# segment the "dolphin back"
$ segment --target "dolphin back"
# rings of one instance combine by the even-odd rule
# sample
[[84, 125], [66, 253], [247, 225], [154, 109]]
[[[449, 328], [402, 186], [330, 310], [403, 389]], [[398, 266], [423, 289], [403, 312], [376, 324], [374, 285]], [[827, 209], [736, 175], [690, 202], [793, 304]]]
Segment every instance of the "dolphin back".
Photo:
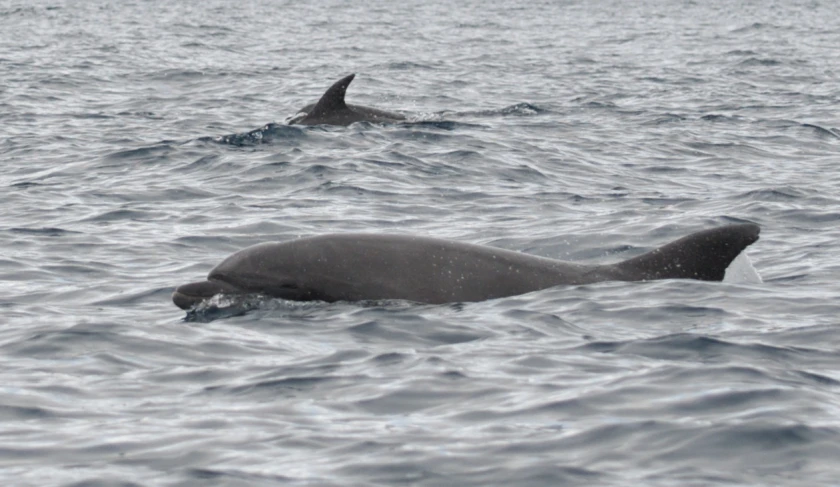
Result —
[[757, 224], [748, 223], [724, 226], [694, 233], [642, 255], [617, 264], [616, 267], [622, 275], [633, 276], [633, 280], [647, 280], [680, 278], [710, 281], [722, 281], [727, 268], [736, 257], [747, 247], [759, 239], [760, 228]]

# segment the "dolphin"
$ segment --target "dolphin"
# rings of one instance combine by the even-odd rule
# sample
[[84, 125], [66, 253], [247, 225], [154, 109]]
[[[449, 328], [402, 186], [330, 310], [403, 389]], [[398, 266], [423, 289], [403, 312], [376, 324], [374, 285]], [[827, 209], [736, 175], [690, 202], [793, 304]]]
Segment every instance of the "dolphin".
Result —
[[318, 125], [322, 124], [347, 126], [355, 122], [365, 121], [370, 122], [398, 122], [407, 119], [401, 114], [355, 105], [346, 105], [345, 100], [346, 90], [356, 74], [350, 74], [333, 84], [324, 94], [316, 104], [308, 105], [301, 109], [299, 114], [288, 123], [292, 125]]
[[186, 310], [217, 294], [259, 294], [293, 301], [326, 301], [406, 300], [432, 304], [481, 301], [526, 293], [560, 285], [576, 285], [607, 281], [641, 281], [674, 278], [721, 281], [729, 264], [748, 246], [759, 239], [759, 225], [747, 223], [719, 227], [694, 233], [636, 257], [615, 264], [589, 265], [566, 262], [492, 247], [419, 236], [358, 233], [329, 234], [281, 242], [261, 243], [236, 252], [211, 270], [206, 280], [178, 286], [172, 296], [174, 304]]

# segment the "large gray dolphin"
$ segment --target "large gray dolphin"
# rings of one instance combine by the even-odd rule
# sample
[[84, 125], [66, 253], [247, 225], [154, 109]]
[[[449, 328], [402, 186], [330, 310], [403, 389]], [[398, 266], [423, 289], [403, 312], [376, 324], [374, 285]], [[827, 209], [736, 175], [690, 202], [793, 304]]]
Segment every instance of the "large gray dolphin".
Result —
[[573, 285], [607, 281], [638, 281], [675, 278], [721, 281], [727, 267], [746, 247], [759, 239], [760, 227], [754, 224], [737, 224], [697, 232], [641, 255], [615, 264], [597, 265], [576, 264], [497, 248], [426, 237], [373, 234], [331, 234], [282, 242], [262, 243], [237, 252], [226, 259], [209, 273], [207, 280], [179, 286], [172, 295], [173, 302], [185, 310], [217, 294], [259, 294], [295, 301], [321, 300], [325, 302], [398, 299], [433, 304], [456, 302], [471, 302], [516, 295], [560, 285]]
[[301, 114], [291, 120], [288, 124], [313, 125], [321, 124], [346, 126], [356, 122], [364, 121], [373, 122], [397, 122], [406, 120], [404, 116], [396, 113], [355, 105], [346, 105], [345, 100], [346, 90], [356, 74], [350, 74], [333, 84], [324, 94], [316, 104], [308, 105], [300, 110]]

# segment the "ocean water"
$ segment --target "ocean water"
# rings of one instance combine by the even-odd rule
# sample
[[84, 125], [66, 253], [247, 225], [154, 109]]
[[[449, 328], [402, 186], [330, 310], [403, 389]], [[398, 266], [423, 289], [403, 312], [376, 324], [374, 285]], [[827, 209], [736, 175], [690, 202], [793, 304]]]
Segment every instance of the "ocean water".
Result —
[[[580, 486], [840, 485], [840, 82], [840, 7], [836, 2], [644, 0], [447, 2], [131, 1], [5, 0], [0, 9], [0, 484], [20, 486], [272, 486], [277, 485]], [[169, 300], [175, 286], [200, 279], [225, 256], [259, 242], [346, 231], [418, 234], [501, 247], [564, 260], [599, 263], [623, 260], [698, 230], [745, 220], [762, 225], [761, 239], [746, 252], [758, 278], [714, 283], [682, 280], [566, 286], [488, 302], [434, 306], [409, 303], [292, 303], [268, 299], [245, 313], [186, 314]], [[289, 127], [283, 123], [348, 73], [358, 73], [348, 92], [348, 102], [405, 113], [410, 123], [340, 127]]]

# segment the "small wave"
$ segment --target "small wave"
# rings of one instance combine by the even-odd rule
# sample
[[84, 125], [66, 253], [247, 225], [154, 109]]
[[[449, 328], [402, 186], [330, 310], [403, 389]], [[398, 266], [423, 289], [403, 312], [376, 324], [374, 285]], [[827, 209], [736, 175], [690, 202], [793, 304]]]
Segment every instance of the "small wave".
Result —
[[523, 102], [518, 104], [512, 105], [504, 108], [499, 111], [500, 114], [505, 115], [512, 115], [527, 116], [545, 113], [549, 111], [532, 104]]
[[700, 117], [700, 119], [705, 121], [712, 122], [734, 122], [740, 119], [741, 117], [718, 114], [708, 114]]
[[625, 341], [619, 342], [591, 342], [579, 348], [605, 353], [615, 353], [637, 355], [662, 360], [682, 361], [725, 362], [734, 357], [757, 356], [770, 361], [782, 361], [791, 360], [791, 355], [799, 352], [789, 348], [755, 343], [736, 343], [709, 336], [686, 333], [680, 333], [653, 338]]
[[[289, 484], [294, 483], [296, 479], [278, 474], [257, 473], [229, 468], [192, 467], [185, 470], [185, 474], [188, 479], [196, 479], [198, 484], [205, 484], [212, 480], [214, 484], [247, 485], [255, 485], [266, 484], [270, 485]], [[125, 484], [124, 487], [134, 487], [139, 484]], [[75, 484], [71, 487], [82, 487], [82, 484]], [[101, 484], [93, 484], [89, 487], [97, 487]], [[85, 482], [84, 486], [87, 487], [89, 484]]]
[[[206, 76], [208, 73], [204, 71], [185, 69], [166, 69], [161, 71], [155, 72], [148, 75], [149, 79], [157, 81], [187, 81]], [[220, 73], [212, 73], [217, 76]]]
[[450, 131], [453, 131], [460, 128], [477, 127], [481, 127], [480, 125], [451, 121], [446, 121], [442, 120], [438, 121], [430, 120], [421, 120], [419, 121], [413, 121], [401, 123], [400, 125], [422, 128], [432, 128]]
[[12, 187], [26, 189], [33, 187], [43, 186], [45, 184], [29, 181], [21, 181], [23, 182], [14, 183], [9, 186]]
[[[790, 467], [781, 468], [774, 462], [768, 462], [774, 453], [780, 457], [779, 462], [784, 458], [788, 461], [793, 457], [801, 456], [812, 459], [816, 453], [793, 453], [797, 451], [829, 448], [829, 452], [836, 454], [837, 430], [832, 427], [817, 427], [800, 424], [769, 424], [762, 422], [752, 421], [739, 424], [717, 425], [711, 428], [696, 429], [683, 432], [684, 440], [667, 453], [667, 457], [672, 461], [697, 459], [698, 455], [702, 457], [711, 456], [722, 459], [726, 458], [734, 464], [741, 464], [746, 456], [761, 451], [765, 469], [785, 471]], [[749, 398], [754, 401], [762, 398], [766, 404], [775, 404], [774, 395], [771, 390], [762, 397]]]
[[748, 25], [733, 29], [729, 32], [736, 33], [746, 32], [765, 29], [775, 27], [769, 24], [759, 22], [755, 22]]
[[152, 221], [156, 219], [155, 216], [161, 214], [154, 212], [133, 210], [123, 209], [106, 212], [96, 216], [87, 218], [81, 221], [98, 222], [127, 220], [132, 221]]
[[24, 340], [14, 345], [12, 353], [19, 356], [30, 358], [42, 356], [53, 360], [67, 353], [71, 355], [80, 345], [91, 347], [105, 344], [109, 347], [118, 342], [123, 338], [117, 330], [118, 325], [91, 323], [85, 322], [66, 328], [46, 328], [28, 337]]
[[127, 294], [120, 294], [114, 298], [108, 298], [95, 301], [93, 304], [97, 306], [125, 306], [148, 301], [154, 302], [169, 298], [172, 288], [158, 288]]
[[457, 115], [464, 116], [479, 116], [483, 117], [506, 116], [530, 116], [548, 113], [549, 111], [538, 106], [525, 102], [497, 109], [462, 112], [458, 112]]
[[738, 64], [741, 66], [764, 66], [768, 67], [781, 65], [782, 63], [778, 60], [767, 58], [764, 59], [760, 58], [754, 58], [754, 57], [742, 61]]
[[155, 114], [157, 113], [146, 111], [124, 111], [117, 113], [117, 116], [126, 117], [136, 117], [146, 119], [159, 120], [163, 120], [165, 117]]
[[644, 76], [637, 79], [641, 81], [646, 81], [656, 83], [670, 83], [670, 80], [666, 78], [654, 76]]
[[133, 160], [139, 162], [147, 162], [167, 159], [173, 150], [172, 144], [164, 143], [156, 145], [132, 149], [122, 150], [108, 154], [105, 158], [106, 160], [117, 161]]
[[56, 413], [42, 407], [30, 406], [17, 406], [5, 404], [0, 406], [0, 420], [5, 421], [15, 421], [40, 420], [57, 416]]
[[26, 15], [33, 14], [37, 15], [38, 11], [35, 7], [16, 7], [18, 8], [0, 10], [0, 18], [4, 17], [8, 17], [16, 15]]
[[643, 122], [643, 125], [650, 126], [654, 126], [673, 123], [678, 123], [687, 120], [686, 116], [670, 113], [666, 113], [668, 114], [663, 114], [649, 121]]
[[106, 114], [101, 112], [99, 113], [68, 113], [67, 116], [71, 118], [78, 119], [86, 120], [90, 119], [95, 120], [104, 120], [116, 118], [112, 115]]
[[221, 159], [219, 157], [217, 154], [210, 154], [208, 155], [204, 155], [195, 160], [189, 164], [179, 169], [187, 170], [192, 169], [200, 169], [202, 170], [210, 168]]
[[233, 386], [210, 386], [205, 388], [205, 392], [215, 392], [233, 396], [242, 396], [265, 395], [268, 397], [275, 398], [283, 394], [293, 394], [305, 391], [311, 391], [320, 385], [329, 384], [336, 381], [336, 378], [327, 376], [318, 376], [314, 377], [285, 377], [273, 379], [259, 380], [241, 385]]
[[328, 181], [316, 187], [315, 191], [321, 191], [332, 194], [343, 194], [370, 197], [377, 197], [390, 196], [396, 194], [400, 194], [392, 191], [375, 190], [347, 184], [338, 184]]
[[305, 137], [305, 130], [300, 127], [273, 123], [269, 123], [263, 127], [248, 132], [215, 137], [206, 137], [199, 140], [210, 141], [221, 144], [241, 147], [262, 144], [269, 144], [279, 140], [288, 141], [293, 141]]
[[804, 123], [800, 126], [814, 130], [818, 136], [823, 137], [835, 138], [840, 139], [840, 130], [833, 128], [825, 128], [814, 124]]
[[394, 323], [392, 315], [390, 320], [372, 320], [356, 325], [351, 326], [348, 331], [366, 339], [383, 339], [389, 342], [404, 344], [414, 343], [429, 345], [450, 345], [471, 342], [485, 338], [488, 334], [463, 326], [430, 323], [422, 317], [415, 314], [411, 314]]
[[794, 373], [800, 377], [809, 381], [816, 384], [835, 387], [840, 386], [840, 381], [828, 376], [820, 374], [807, 371], [795, 371]]
[[375, 66], [376, 67], [383, 67], [390, 70], [410, 70], [414, 71], [419, 70], [426, 70], [435, 69], [430, 65], [424, 64], [416, 62], [406, 61], [400, 62], [391, 62], [383, 65]]
[[78, 234], [81, 232], [71, 231], [56, 227], [28, 228], [17, 227], [13, 228], [10, 228], [9, 231], [20, 234], [55, 237], [64, 236], [70, 234]]
[[[596, 101], [588, 101], [582, 102], [580, 106], [584, 108], [605, 109], [616, 109], [617, 105], [614, 103], [606, 101]], [[583, 101], [581, 100], [575, 100], [578, 101]]]
[[739, 196], [739, 199], [745, 199], [761, 201], [772, 201], [776, 202], [781, 201], [789, 201], [804, 198], [805, 196], [802, 192], [792, 188], [767, 188], [765, 189], [755, 190], [744, 193]]
[[754, 51], [748, 50], [738, 50], [736, 49], [725, 53], [726, 55], [739, 56], [754, 56], [758, 54]]

